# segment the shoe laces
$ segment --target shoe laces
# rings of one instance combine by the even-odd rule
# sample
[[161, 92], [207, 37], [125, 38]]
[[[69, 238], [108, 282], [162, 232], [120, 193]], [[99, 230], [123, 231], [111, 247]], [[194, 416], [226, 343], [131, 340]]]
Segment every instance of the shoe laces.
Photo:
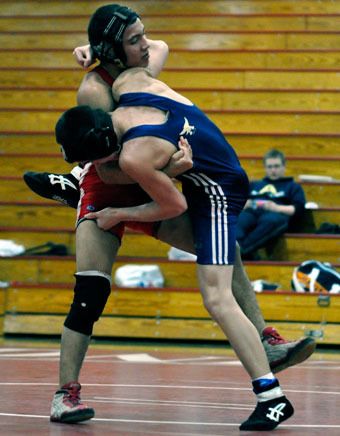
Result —
[[79, 390], [75, 389], [69, 389], [68, 392], [67, 396], [68, 400], [69, 401], [75, 406], [80, 404], [80, 401]]
[[65, 395], [68, 401], [74, 406], [81, 404], [80, 395], [80, 388], [79, 384], [71, 384], [67, 386], [64, 386]]
[[263, 333], [264, 340], [267, 340], [268, 343], [272, 345], [284, 344], [288, 342], [273, 328], [268, 327], [268, 328], [265, 329]]

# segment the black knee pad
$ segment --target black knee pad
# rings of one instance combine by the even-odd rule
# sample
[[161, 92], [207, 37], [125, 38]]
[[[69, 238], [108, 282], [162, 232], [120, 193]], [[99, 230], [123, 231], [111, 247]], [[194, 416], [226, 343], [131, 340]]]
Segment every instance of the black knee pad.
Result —
[[97, 275], [76, 275], [76, 284], [74, 290], [74, 298], [68, 315], [65, 321], [64, 325], [70, 329], [88, 336], [92, 334], [94, 322], [98, 320], [103, 311], [111, 291], [111, 285], [109, 279], [105, 277]]

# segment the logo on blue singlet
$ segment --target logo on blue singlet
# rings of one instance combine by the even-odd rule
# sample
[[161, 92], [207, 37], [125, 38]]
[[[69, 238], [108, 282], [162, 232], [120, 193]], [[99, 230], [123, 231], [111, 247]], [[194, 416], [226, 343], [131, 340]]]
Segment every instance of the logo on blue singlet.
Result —
[[192, 135], [194, 134], [196, 129], [195, 126], [189, 124], [188, 118], [184, 117], [184, 124], [182, 130], [179, 134], [179, 136], [186, 135]]

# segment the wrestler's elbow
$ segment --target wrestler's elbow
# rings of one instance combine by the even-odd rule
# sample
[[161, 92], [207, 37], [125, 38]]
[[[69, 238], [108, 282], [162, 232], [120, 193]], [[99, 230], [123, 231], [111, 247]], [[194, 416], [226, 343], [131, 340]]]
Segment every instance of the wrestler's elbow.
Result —
[[180, 215], [184, 213], [187, 210], [188, 206], [184, 196], [181, 196], [176, 199], [176, 201], [170, 203], [169, 201], [167, 204], [167, 206], [169, 213], [167, 214], [172, 216], [170, 217], [175, 217]]
[[187, 209], [187, 205], [186, 204], [184, 205], [179, 205], [179, 207], [177, 207], [175, 211], [174, 216], [178, 216], [184, 213]]

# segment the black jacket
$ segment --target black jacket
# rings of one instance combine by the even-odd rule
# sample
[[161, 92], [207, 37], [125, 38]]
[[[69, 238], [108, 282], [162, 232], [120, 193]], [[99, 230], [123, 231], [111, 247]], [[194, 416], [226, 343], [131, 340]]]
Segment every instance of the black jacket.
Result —
[[292, 177], [283, 177], [277, 180], [271, 180], [266, 177], [262, 179], [250, 182], [250, 199], [257, 199], [270, 200], [281, 205], [295, 205], [295, 212], [294, 216], [302, 214], [306, 200], [304, 192], [301, 186], [297, 183], [296, 183]]

